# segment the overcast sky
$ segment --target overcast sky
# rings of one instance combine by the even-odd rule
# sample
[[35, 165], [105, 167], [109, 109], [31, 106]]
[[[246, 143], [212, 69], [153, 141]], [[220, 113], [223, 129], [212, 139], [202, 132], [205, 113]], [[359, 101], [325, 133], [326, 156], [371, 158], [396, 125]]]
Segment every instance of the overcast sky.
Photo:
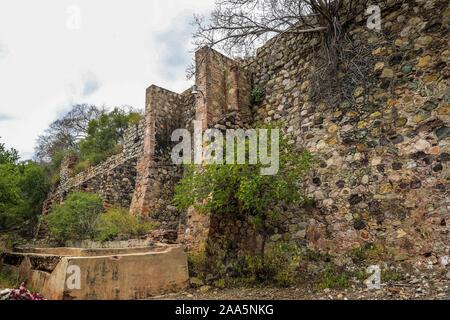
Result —
[[214, 0], [10, 0], [0, 0], [0, 141], [19, 150], [23, 159], [31, 158], [37, 136], [42, 133], [50, 123], [69, 110], [72, 104], [85, 103], [110, 106], [130, 105], [139, 108], [144, 108], [146, 87], [155, 84], [177, 92], [189, 88], [189, 83], [185, 77], [185, 70], [192, 58], [190, 22], [194, 13], [207, 13], [213, 8]]

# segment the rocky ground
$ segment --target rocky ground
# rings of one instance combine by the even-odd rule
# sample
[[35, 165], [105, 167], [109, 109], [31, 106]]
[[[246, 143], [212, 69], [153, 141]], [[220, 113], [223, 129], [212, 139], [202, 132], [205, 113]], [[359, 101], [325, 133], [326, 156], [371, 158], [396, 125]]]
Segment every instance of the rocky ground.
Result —
[[353, 286], [349, 288], [337, 290], [317, 290], [308, 285], [286, 288], [260, 287], [251, 288], [245, 287], [220, 289], [206, 286], [196, 289], [191, 289], [185, 292], [160, 296], [153, 298], [156, 300], [450, 300], [450, 272], [442, 278], [442, 274], [430, 272], [431, 273], [425, 273], [420, 276], [411, 276], [405, 280], [383, 284], [381, 290], [369, 290], [361, 286]]
[[[369, 290], [364, 282], [367, 276], [364, 272], [358, 280], [357, 273], [353, 273], [346, 287], [338, 289], [319, 289], [318, 281], [324, 280], [317, 276], [322, 272], [314, 272], [315, 268], [324, 271], [324, 265], [308, 264], [310, 269], [303, 271], [304, 277], [300, 284], [287, 288], [280, 288], [269, 286], [250, 287], [246, 286], [236, 286], [224, 288], [218, 288], [212, 285], [207, 285], [197, 278], [197, 283], [192, 282], [195, 278], [191, 278], [191, 283], [197, 287], [182, 292], [157, 296], [152, 299], [157, 300], [450, 300], [450, 259], [446, 256], [439, 259], [433, 256], [424, 259], [395, 265], [381, 264], [382, 271], [381, 284], [381, 290]], [[3, 289], [11, 284], [11, 279], [4, 274], [0, 274], [0, 301], [8, 292]], [[355, 270], [355, 266], [346, 268], [348, 270]]]
[[174, 300], [172, 299], [195, 300], [450, 300], [450, 271], [442, 270], [425, 270], [413, 275], [407, 274], [404, 280], [398, 281], [393, 281], [382, 284], [381, 290], [369, 290], [361, 284], [352, 286], [346, 289], [334, 290], [327, 289], [323, 290], [314, 289], [312, 285], [301, 285], [296, 287], [286, 288], [273, 288], [269, 287], [249, 288], [233, 288], [221, 289], [205, 286], [199, 288], [176, 294], [172, 294], [156, 297], [153, 299]]
[[296, 288], [287, 288], [283, 289], [277, 288], [248, 288], [232, 289], [214, 290], [206, 292], [193, 291], [182, 294], [157, 297], [161, 299], [210, 300], [450, 300], [450, 290], [448, 285], [439, 287], [435, 290], [424, 290], [419, 286], [405, 285], [404, 284], [384, 286], [381, 290], [374, 291], [370, 291], [366, 289], [356, 289], [334, 290], [319, 292], [314, 292], [310, 290], [304, 290], [300, 287]]
[[199, 291], [186, 292], [182, 294], [169, 295], [158, 297], [156, 299], [166, 299], [170, 300], [174, 299], [193, 300], [450, 300], [450, 288], [448, 284], [427, 289], [423, 289], [420, 285], [398, 284], [384, 286], [381, 290], [371, 291], [364, 289], [326, 290], [323, 292], [317, 292], [299, 287], [295, 288], [246, 288], [224, 289], [216, 289], [205, 292]]

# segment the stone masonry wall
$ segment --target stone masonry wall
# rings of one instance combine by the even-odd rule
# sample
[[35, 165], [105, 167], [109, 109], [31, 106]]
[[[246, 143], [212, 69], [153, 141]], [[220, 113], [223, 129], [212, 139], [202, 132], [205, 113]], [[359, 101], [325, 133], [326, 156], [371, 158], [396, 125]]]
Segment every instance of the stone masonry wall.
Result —
[[[196, 52], [196, 83], [200, 92], [196, 100], [195, 116], [197, 121], [202, 121], [203, 129], [214, 128], [221, 130], [231, 129], [246, 128], [254, 121], [250, 107], [251, 75], [239, 63], [209, 48], [203, 48]], [[213, 215], [209, 216], [201, 215], [192, 209], [182, 215], [178, 232], [178, 241], [184, 243], [188, 249], [197, 251], [206, 249], [207, 243], [216, 234], [212, 230], [217, 230], [219, 234], [225, 235], [224, 230], [213, 229], [216, 221], [220, 220], [234, 223], [233, 218], [226, 219]]]
[[69, 193], [79, 191], [94, 192], [100, 195], [104, 200], [105, 207], [116, 206], [128, 208], [130, 205], [135, 183], [137, 157], [143, 152], [144, 134], [144, 121], [140, 121], [139, 123], [127, 129], [124, 135], [123, 146], [123, 151], [119, 154], [113, 156], [98, 165], [91, 168], [74, 176], [72, 170], [76, 159], [69, 156], [62, 163], [60, 175], [60, 183], [56, 189], [50, 193], [44, 204], [43, 212], [48, 213], [53, 205], [62, 202]]
[[[148, 88], [145, 121], [134, 132], [135, 142], [124, 146], [124, 154], [116, 156], [78, 177], [66, 180], [55, 195], [61, 198], [74, 187], [96, 190], [109, 190], [105, 194], [108, 201], [129, 204], [133, 213], [151, 216], [162, 224], [162, 229], [176, 229], [181, 216], [171, 204], [174, 185], [181, 176], [181, 168], [172, 166], [169, 161], [170, 136], [174, 128], [191, 128], [193, 118], [201, 120], [204, 129], [214, 127], [221, 129], [253, 126], [257, 122], [285, 122], [285, 129], [299, 149], [306, 148], [316, 156], [317, 162], [307, 184], [307, 192], [316, 202], [315, 208], [286, 208], [279, 223], [272, 226], [268, 245], [283, 241], [338, 255], [367, 242], [380, 242], [394, 250], [397, 259], [423, 255], [428, 257], [449, 254], [450, 246], [449, 226], [450, 216], [448, 190], [449, 130], [449, 58], [449, 31], [450, 11], [448, 1], [390, 0], [378, 2], [382, 9], [382, 32], [366, 28], [367, 17], [362, 15], [349, 22], [349, 41], [356, 48], [367, 49], [365, 82], [355, 83], [350, 96], [338, 101], [327, 101], [315, 93], [325, 91], [313, 80], [317, 70], [320, 42], [318, 35], [280, 36], [271, 40], [251, 59], [237, 62], [205, 47], [196, 53], [196, 83], [201, 93], [194, 98], [190, 90], [177, 94], [155, 86]], [[243, 217], [200, 216], [191, 210], [182, 221], [179, 240], [191, 247], [204, 247], [208, 241], [231, 252], [254, 250], [262, 245], [261, 238]], [[264, 100], [256, 105], [250, 106], [250, 92], [257, 86], [265, 90]], [[337, 81], [345, 79], [345, 74], [339, 74]], [[126, 157], [130, 149], [136, 156]]]
[[178, 226], [180, 213], [171, 205], [174, 186], [182, 175], [182, 168], [171, 164], [170, 154], [173, 144], [171, 140], [171, 133], [178, 128], [191, 128], [195, 115], [195, 100], [191, 93], [191, 89], [179, 94], [167, 90], [153, 85], [147, 89], [146, 104], [146, 112], [143, 120], [127, 129], [124, 135], [123, 152], [113, 156], [102, 163], [74, 176], [72, 169], [76, 161], [71, 157], [65, 158], [61, 171], [61, 184], [49, 195], [44, 207], [44, 213], [48, 213], [53, 205], [63, 201], [70, 192], [83, 191], [96, 193], [103, 197], [105, 207], [117, 206], [130, 209], [133, 214], [148, 216], [160, 224], [162, 230], [176, 230]]
[[137, 181], [131, 205], [131, 213], [148, 216], [161, 223], [161, 229], [177, 230], [179, 214], [171, 204], [174, 186], [181, 176], [182, 168], [171, 163], [170, 153], [174, 144], [171, 140], [171, 135], [174, 130], [188, 126], [193, 114], [194, 104], [188, 97], [186, 93], [181, 95], [152, 85], [147, 90], [145, 123], [146, 129], [144, 137], [144, 151], [138, 161], [137, 170]]
[[202, 121], [204, 129], [211, 127], [219, 122], [229, 114], [238, 113], [244, 122], [251, 122], [252, 118], [250, 108], [250, 96], [251, 88], [250, 75], [235, 61], [215, 51], [208, 48], [203, 48], [196, 52], [196, 84], [202, 93], [198, 98], [196, 105], [196, 116], [197, 120]]
[[450, 219], [448, 190], [449, 160], [449, 57], [449, 31], [450, 9], [447, 1], [387, 1], [382, 8], [382, 33], [366, 28], [366, 17], [360, 16], [350, 30], [350, 39], [355, 44], [372, 48], [373, 65], [371, 69], [376, 78], [374, 84], [365, 88], [361, 85], [354, 88], [353, 97], [335, 106], [313, 99], [310, 78], [313, 70], [318, 41], [315, 37], [279, 38], [275, 46], [265, 46], [248, 65], [254, 76], [254, 82], [266, 90], [265, 100], [257, 107], [255, 119], [267, 122], [282, 120], [286, 122], [286, 131], [292, 134], [299, 148], [307, 148], [320, 159], [308, 187], [308, 192], [317, 202], [316, 217], [306, 215], [300, 210], [289, 211], [279, 229], [274, 229], [272, 241], [305, 241], [310, 248], [333, 252], [343, 252], [367, 242], [382, 242], [394, 249], [399, 258], [411, 255], [448, 254], [450, 249], [449, 223]]
[[[319, 159], [307, 185], [307, 192], [316, 202], [315, 209], [287, 208], [278, 223], [272, 226], [268, 245], [282, 241], [333, 254], [340, 254], [369, 242], [377, 242], [386, 245], [399, 260], [417, 256], [432, 257], [449, 254], [450, 246], [449, 226], [450, 220], [450, 200], [448, 196], [449, 127], [449, 64], [450, 60], [449, 41], [450, 8], [447, 1], [387, 1], [378, 3], [382, 6], [382, 33], [366, 28], [367, 17], [360, 15], [350, 27], [349, 37], [352, 45], [368, 47], [371, 63], [367, 79], [374, 81], [368, 85], [357, 85], [348, 100], [338, 104], [321, 101], [314, 95], [312, 76], [316, 69], [320, 39], [310, 35], [277, 37], [258, 51], [257, 56], [241, 64], [252, 74], [253, 87], [259, 86], [265, 90], [265, 100], [252, 108], [255, 122], [284, 122], [286, 131], [298, 147], [310, 150]], [[192, 223], [189, 228], [188, 245], [199, 249], [198, 238], [209, 239], [210, 245], [220, 247], [226, 252], [236, 253], [256, 249], [262, 245], [261, 238], [242, 217], [211, 217], [207, 220], [190, 211]], [[207, 88], [206, 92], [214, 92], [217, 88]]]

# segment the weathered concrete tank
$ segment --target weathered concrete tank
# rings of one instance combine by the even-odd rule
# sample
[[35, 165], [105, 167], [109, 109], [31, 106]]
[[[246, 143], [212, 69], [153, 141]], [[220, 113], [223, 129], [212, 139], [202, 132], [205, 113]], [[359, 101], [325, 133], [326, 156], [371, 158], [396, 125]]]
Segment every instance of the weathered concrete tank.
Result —
[[53, 300], [113, 300], [144, 299], [167, 293], [186, 289], [189, 281], [188, 275], [187, 258], [183, 248], [175, 245], [159, 245], [151, 247], [127, 248], [116, 249], [44, 248], [20, 249], [15, 252], [6, 252], [1, 255], [1, 267], [13, 272], [26, 281], [29, 286], [43, 294], [46, 299]]

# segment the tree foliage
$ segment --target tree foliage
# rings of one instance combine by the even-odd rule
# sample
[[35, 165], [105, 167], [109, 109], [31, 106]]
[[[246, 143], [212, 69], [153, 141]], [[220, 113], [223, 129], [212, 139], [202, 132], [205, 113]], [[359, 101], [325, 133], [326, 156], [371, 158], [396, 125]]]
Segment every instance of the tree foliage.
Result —
[[246, 216], [262, 234], [266, 236], [266, 228], [269, 221], [278, 217], [280, 204], [303, 204], [306, 200], [303, 184], [304, 179], [311, 167], [313, 159], [309, 152], [296, 150], [294, 146], [288, 143], [288, 138], [282, 135], [280, 141], [279, 172], [275, 175], [261, 175], [261, 162], [255, 165], [243, 164], [210, 165], [199, 167], [192, 165], [187, 165], [183, 178], [176, 187], [174, 201], [180, 210], [185, 210], [191, 206], [201, 213], [232, 214], [240, 213]]
[[23, 200], [21, 197], [21, 191], [19, 185], [19, 175], [16, 166], [10, 163], [8, 164], [0, 164], [0, 229], [5, 230], [10, 228], [16, 220], [15, 218], [17, 217], [19, 212], [23, 205]]
[[86, 131], [86, 137], [79, 142], [80, 161], [89, 161], [90, 164], [97, 164], [104, 160], [115, 153], [118, 147], [123, 140], [125, 131], [129, 126], [131, 124], [136, 124], [140, 119], [140, 114], [136, 112], [128, 112], [122, 109], [116, 108], [114, 110], [108, 113], [103, 113], [97, 118], [90, 121]]
[[54, 121], [46, 131], [46, 133], [38, 138], [38, 143], [35, 151], [38, 162], [44, 166], [48, 172], [52, 184], [55, 185], [59, 182], [60, 170], [62, 162], [66, 157], [71, 156], [77, 160], [75, 167], [75, 173], [83, 171], [92, 165], [95, 165], [112, 155], [120, 151], [120, 145], [123, 139], [124, 132], [129, 126], [137, 123], [141, 117], [140, 113], [135, 111], [130, 107], [115, 108], [111, 111], [91, 105], [75, 105], [69, 112], [60, 119]]
[[46, 173], [44, 169], [36, 163], [31, 161], [23, 163], [18, 163], [18, 153], [15, 149], [6, 150], [3, 144], [0, 144], [0, 230], [8, 230], [15, 229], [21, 231], [29, 231], [33, 224], [37, 221], [37, 217], [41, 212], [42, 208], [42, 204], [48, 192], [49, 186]]
[[74, 105], [70, 111], [62, 117], [51, 123], [45, 134], [38, 136], [37, 145], [35, 151], [36, 157], [38, 161], [48, 163], [59, 156], [62, 151], [76, 148], [79, 141], [86, 137], [89, 124], [91, 121], [99, 117], [105, 110], [92, 105], [81, 104], [83, 105]]
[[19, 156], [18, 151], [13, 148], [12, 148], [8, 150], [3, 143], [0, 143], [0, 164], [11, 163], [15, 163], [19, 160]]

